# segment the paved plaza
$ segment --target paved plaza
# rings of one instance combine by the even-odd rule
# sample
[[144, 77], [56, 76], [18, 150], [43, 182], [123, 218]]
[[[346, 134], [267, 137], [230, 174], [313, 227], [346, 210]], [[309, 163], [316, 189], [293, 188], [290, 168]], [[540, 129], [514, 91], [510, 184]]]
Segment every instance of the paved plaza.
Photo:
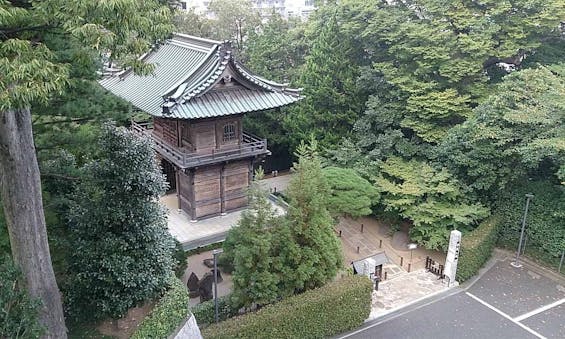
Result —
[[499, 338], [503, 339], [540, 338], [565, 338], [565, 278], [530, 263], [525, 263], [521, 269], [510, 266], [511, 257], [499, 251], [498, 256], [487, 268], [485, 273], [469, 285], [455, 288], [439, 294], [435, 297], [415, 303], [398, 311], [380, 317], [367, 323], [359, 329], [339, 336], [339, 338], [439, 338]]
[[421, 269], [410, 273], [404, 272], [393, 278], [379, 283], [379, 287], [378, 291], [373, 291], [372, 302], [372, 309], [368, 320], [375, 319], [410, 304], [447, 290], [447, 286], [438, 276], [431, 273], [424, 269]]

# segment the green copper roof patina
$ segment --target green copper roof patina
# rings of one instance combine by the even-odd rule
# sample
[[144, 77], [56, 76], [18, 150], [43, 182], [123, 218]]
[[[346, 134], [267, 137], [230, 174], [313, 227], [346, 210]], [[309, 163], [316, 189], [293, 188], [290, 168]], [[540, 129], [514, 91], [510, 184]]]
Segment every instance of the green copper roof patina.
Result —
[[253, 74], [235, 59], [230, 42], [221, 42], [176, 33], [172, 38], [142, 57], [144, 61], [156, 65], [152, 75], [144, 76], [135, 75], [129, 70], [108, 74], [100, 83], [106, 89], [130, 102], [140, 109], [156, 117], [188, 119], [208, 118], [270, 109], [290, 104], [301, 99], [300, 90], [287, 88], [285, 84], [276, 83]]

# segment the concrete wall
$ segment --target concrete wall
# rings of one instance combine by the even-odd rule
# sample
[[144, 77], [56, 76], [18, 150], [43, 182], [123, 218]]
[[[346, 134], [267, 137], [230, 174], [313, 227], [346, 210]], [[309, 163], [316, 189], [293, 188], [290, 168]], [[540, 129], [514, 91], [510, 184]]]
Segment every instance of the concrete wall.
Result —
[[196, 321], [195, 317], [191, 314], [190, 318], [188, 318], [185, 322], [175, 333], [176, 334], [171, 335], [168, 339], [202, 339], [202, 336]]

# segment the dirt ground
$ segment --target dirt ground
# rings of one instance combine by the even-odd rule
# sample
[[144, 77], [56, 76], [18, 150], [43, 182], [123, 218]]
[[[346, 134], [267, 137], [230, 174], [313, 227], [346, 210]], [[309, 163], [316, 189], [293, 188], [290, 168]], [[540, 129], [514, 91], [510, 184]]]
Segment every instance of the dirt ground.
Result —
[[[184, 282], [185, 286], [191, 273], [194, 272], [200, 280], [206, 272], [211, 272], [211, 269], [207, 267], [202, 263], [204, 259], [213, 259], [212, 251], [208, 251], [202, 253], [193, 255], [188, 258], [188, 265], [186, 270], [182, 278], [183, 284]], [[223, 280], [221, 283], [218, 283], [218, 296], [220, 297], [226, 295], [230, 293], [232, 288], [232, 279], [231, 275], [224, 272], [220, 270]], [[190, 299], [190, 305], [193, 306], [200, 303], [199, 297]]]

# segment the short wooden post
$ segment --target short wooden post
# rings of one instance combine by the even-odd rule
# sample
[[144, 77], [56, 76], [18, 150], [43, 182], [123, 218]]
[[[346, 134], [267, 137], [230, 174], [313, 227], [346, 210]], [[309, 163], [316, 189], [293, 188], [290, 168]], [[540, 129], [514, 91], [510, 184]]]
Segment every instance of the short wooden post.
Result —
[[342, 237], [342, 230], [339, 230], [339, 237]]
[[357, 246], [357, 253], [360, 253], [360, 248], [361, 247]]
[[400, 257], [400, 265], [402, 268], [403, 264], [403, 257]]
[[379, 248], [382, 248], [382, 239], [380, 239], [379, 242]]
[[362, 234], [364, 229], [364, 225], [362, 222], [361, 227], [361, 232]]
[[408, 266], [408, 272], [412, 271], [411, 270], [411, 263], [409, 263]]
[[385, 271], [384, 274], [384, 280], [387, 280], [387, 273], [389, 272]]

